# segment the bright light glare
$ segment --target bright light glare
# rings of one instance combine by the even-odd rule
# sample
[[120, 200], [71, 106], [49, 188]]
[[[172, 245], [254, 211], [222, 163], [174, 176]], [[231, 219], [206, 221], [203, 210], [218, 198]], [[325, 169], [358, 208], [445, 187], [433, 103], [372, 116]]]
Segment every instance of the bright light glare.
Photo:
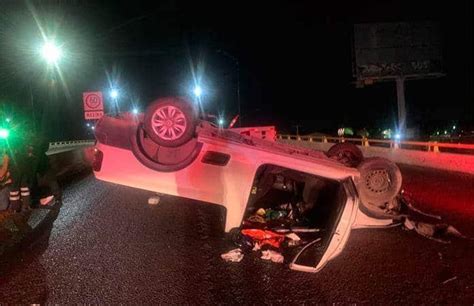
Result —
[[398, 134], [395, 134], [395, 139], [400, 139], [401, 137], [400, 133], [396, 133]]
[[7, 129], [3, 128], [1, 128], [0, 131], [0, 138], [4, 139], [8, 138], [9, 134], [9, 131]]
[[7, 123], [11, 122], [11, 118], [7, 117], [6, 120], [6, 122], [9, 122]]
[[455, 130], [456, 129], [456, 125], [453, 125], [452, 129]]
[[94, 130], [95, 130], [95, 126], [92, 126], [91, 129]]
[[53, 43], [51, 42], [47, 42], [42, 46], [41, 50], [41, 54], [44, 59], [50, 64], [55, 63], [61, 58], [62, 52], [60, 48]]
[[86, 123], [86, 126], [89, 127], [90, 127], [90, 123]]
[[222, 126], [224, 123], [224, 121], [221, 117], [218, 121], [218, 124]]
[[198, 85], [196, 85], [193, 91], [193, 92], [196, 97], [200, 97], [202, 94], [202, 88]]
[[110, 92], [110, 96], [114, 99], [118, 97], [118, 91], [116, 89], [112, 89]]
[[133, 108], [132, 113], [136, 115], [137, 113], [138, 115], [138, 109], [137, 108]]

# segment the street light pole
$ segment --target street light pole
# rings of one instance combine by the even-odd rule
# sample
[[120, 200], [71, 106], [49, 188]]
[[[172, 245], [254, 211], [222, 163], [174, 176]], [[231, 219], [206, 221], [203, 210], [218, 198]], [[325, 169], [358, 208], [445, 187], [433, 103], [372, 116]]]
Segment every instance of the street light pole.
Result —
[[238, 59], [234, 56], [223, 50], [219, 49], [217, 52], [222, 54], [233, 61], [234, 65], [236, 66], [237, 78], [237, 91], [236, 89], [237, 95], [238, 113], [239, 117], [238, 118], [240, 128], [241, 126], [241, 111], [240, 92], [240, 64]]

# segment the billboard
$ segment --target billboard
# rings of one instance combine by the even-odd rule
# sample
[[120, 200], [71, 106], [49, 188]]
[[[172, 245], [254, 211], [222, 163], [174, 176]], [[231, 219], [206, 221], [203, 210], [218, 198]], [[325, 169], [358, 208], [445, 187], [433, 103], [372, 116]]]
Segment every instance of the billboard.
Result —
[[395, 23], [378, 23], [354, 24], [353, 49], [353, 75], [358, 81], [365, 80], [391, 79], [402, 76], [410, 78], [422, 78], [432, 76], [441, 76], [443, 71], [442, 48], [442, 37], [439, 24], [431, 22], [399, 22]]

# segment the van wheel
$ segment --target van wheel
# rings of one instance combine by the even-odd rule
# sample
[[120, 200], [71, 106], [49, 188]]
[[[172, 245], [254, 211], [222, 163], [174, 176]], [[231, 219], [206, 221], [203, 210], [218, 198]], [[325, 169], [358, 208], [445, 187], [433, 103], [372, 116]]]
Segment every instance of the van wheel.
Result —
[[356, 145], [349, 143], [339, 143], [334, 145], [328, 150], [326, 154], [329, 158], [334, 159], [348, 167], [357, 167], [364, 159], [363, 153]]
[[148, 136], [156, 143], [165, 147], [178, 147], [189, 141], [195, 135], [196, 121], [196, 113], [191, 104], [181, 98], [173, 97], [169, 97], [167, 98], [161, 98], [151, 104], [146, 111], [144, 121], [144, 128]]
[[360, 175], [360, 180], [358, 183], [358, 190], [361, 201], [365, 204], [378, 206], [387, 203], [397, 196], [400, 191], [402, 183], [402, 176], [400, 170], [396, 164], [383, 158], [368, 158], [361, 163], [358, 168]]

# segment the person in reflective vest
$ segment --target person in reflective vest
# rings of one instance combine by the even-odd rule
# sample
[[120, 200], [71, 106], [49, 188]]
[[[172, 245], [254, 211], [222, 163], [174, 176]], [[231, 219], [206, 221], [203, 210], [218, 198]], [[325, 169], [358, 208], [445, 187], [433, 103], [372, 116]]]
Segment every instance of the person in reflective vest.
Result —
[[9, 206], [9, 185], [10, 185], [12, 181], [10, 176], [9, 167], [9, 157], [4, 147], [2, 146], [1, 150], [2, 150], [1, 164], [0, 169], [0, 211], [6, 210]]
[[12, 185], [10, 191], [10, 206], [12, 210], [19, 212], [22, 210], [29, 210], [31, 207], [31, 202], [30, 187], [32, 186], [35, 174], [34, 172], [35, 164], [35, 159], [32, 148], [30, 145], [25, 146], [21, 146], [20, 150], [13, 150], [13, 153], [10, 172], [12, 180]]

